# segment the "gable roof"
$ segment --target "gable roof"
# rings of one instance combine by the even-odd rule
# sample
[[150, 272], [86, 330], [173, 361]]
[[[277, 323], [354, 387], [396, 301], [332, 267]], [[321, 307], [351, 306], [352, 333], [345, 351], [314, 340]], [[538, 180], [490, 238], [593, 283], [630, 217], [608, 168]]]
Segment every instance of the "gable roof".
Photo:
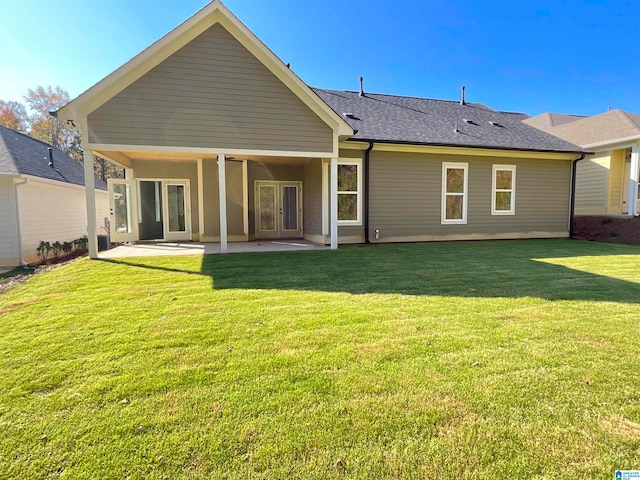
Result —
[[[74, 160], [61, 150], [46, 143], [0, 125], [0, 175], [29, 175], [55, 181], [84, 186], [84, 169], [82, 165]], [[96, 176], [95, 185], [97, 189], [106, 190], [108, 185]], [[49, 166], [49, 157], [48, 148], [52, 148], [53, 167]]]
[[317, 97], [312, 90], [219, 0], [214, 0], [198, 12], [136, 56], [53, 114], [63, 121], [77, 121], [95, 110], [205, 31], [216, 24], [220, 24], [260, 61], [305, 104], [328, 125], [337, 131], [338, 135], [345, 137], [354, 134], [348, 123]]
[[618, 109], [589, 117], [584, 117], [572, 122], [552, 126], [539, 123], [538, 118], [546, 114], [523, 121], [528, 124], [559, 137], [584, 147], [599, 144], [616, 143], [622, 141], [629, 141], [635, 139], [640, 139], [640, 115]]
[[528, 115], [520, 113], [497, 111], [478, 103], [466, 103], [462, 105], [457, 101], [451, 101], [368, 93], [360, 96], [358, 92], [329, 90], [314, 88], [315, 92], [340, 115], [351, 114], [345, 117], [349, 123], [357, 132], [349, 140], [372, 141], [411, 144], [522, 150], [552, 152], [584, 153], [580, 147], [541, 131], [521, 122]]
[[527, 118], [525, 123], [548, 132], [548, 129], [557, 126], [586, 118], [587, 117], [581, 115], [563, 114], [554, 113], [550, 112], [546, 112], [537, 116]]

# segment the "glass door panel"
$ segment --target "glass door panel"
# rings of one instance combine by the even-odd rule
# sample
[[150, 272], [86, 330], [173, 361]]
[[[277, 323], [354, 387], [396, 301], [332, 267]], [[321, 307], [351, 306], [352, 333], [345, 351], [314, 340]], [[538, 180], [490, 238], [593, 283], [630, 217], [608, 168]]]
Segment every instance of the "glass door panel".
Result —
[[169, 232], [186, 232], [185, 206], [185, 189], [184, 185], [171, 185], [167, 185], [168, 207], [168, 214]]
[[136, 180], [109, 179], [108, 184], [110, 211], [110, 231], [111, 241], [116, 242], [129, 242], [138, 240], [137, 218], [136, 185]]
[[189, 180], [166, 180], [162, 181], [163, 187], [163, 193], [162, 197], [163, 207], [164, 240], [171, 241], [191, 241], [190, 195]]
[[282, 197], [282, 230], [298, 230], [298, 187], [289, 185], [281, 185]]

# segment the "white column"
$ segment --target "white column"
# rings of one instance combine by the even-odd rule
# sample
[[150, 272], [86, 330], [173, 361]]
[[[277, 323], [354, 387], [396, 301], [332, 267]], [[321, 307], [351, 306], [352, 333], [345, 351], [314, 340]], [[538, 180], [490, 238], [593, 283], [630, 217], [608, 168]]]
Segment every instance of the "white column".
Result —
[[219, 203], [220, 209], [219, 215], [220, 219], [220, 243], [221, 253], [227, 253], [227, 219], [226, 196], [226, 161], [224, 153], [218, 156]]
[[628, 212], [630, 216], [638, 215], [637, 203], [638, 193], [639, 167], [639, 159], [638, 144], [632, 146], [630, 170], [629, 187]]
[[330, 162], [330, 247], [333, 251], [338, 248], [338, 194], [337, 196], [338, 188], [337, 158], [332, 158]]
[[243, 192], [243, 232], [249, 241], [249, 216], [248, 183], [248, 161], [243, 159], [242, 164], [242, 170]]
[[93, 163], [93, 151], [85, 149], [83, 153], [84, 163], [84, 175], [86, 202], [87, 224], [88, 245], [89, 255], [91, 259], [98, 259], [97, 231], [96, 218], [95, 181]]
[[197, 162], [197, 177], [198, 199], [198, 221], [199, 241], [202, 242], [205, 235], [204, 222], [204, 192], [203, 169], [203, 159], [198, 157]]

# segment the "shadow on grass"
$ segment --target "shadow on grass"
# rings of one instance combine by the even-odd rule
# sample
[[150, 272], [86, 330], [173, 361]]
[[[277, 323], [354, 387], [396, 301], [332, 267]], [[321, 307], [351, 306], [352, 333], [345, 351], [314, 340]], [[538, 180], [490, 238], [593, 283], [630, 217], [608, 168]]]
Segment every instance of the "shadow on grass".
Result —
[[[529, 241], [498, 241], [360, 245], [341, 247], [338, 251], [278, 252], [203, 256], [200, 271], [180, 269], [180, 257], [165, 257], [150, 264], [129, 259], [100, 261], [156, 270], [210, 276], [214, 289], [255, 289], [339, 292], [358, 294], [367, 293], [467, 297], [535, 297], [553, 300], [583, 300], [640, 303], [640, 283], [616, 278], [620, 265], [599, 256], [640, 255], [640, 248], [566, 240], [534, 240]], [[592, 273], [545, 262], [544, 259], [592, 257], [587, 268], [603, 273]], [[640, 280], [640, 266], [637, 275]]]

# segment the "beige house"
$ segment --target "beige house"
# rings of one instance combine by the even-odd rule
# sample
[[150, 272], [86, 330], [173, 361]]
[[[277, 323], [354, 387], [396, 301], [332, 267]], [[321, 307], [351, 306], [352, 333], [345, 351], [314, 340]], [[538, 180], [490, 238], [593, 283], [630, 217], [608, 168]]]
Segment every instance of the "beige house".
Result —
[[[39, 262], [36, 251], [40, 241], [59, 242], [71, 241], [87, 234], [87, 214], [83, 167], [60, 150], [40, 141], [0, 125], [0, 267], [13, 267], [22, 264]], [[103, 225], [108, 212], [107, 184], [95, 178], [94, 202], [95, 206], [93, 225]]]
[[[221, 252], [227, 251], [227, 242], [300, 237], [337, 248], [339, 243], [416, 241], [465, 239], [568, 237], [573, 162], [584, 154], [581, 148], [521, 123], [524, 115], [497, 111], [477, 103], [424, 99], [386, 95], [310, 88], [220, 2], [216, 0], [56, 113], [59, 119], [79, 126], [87, 160], [95, 153], [126, 167], [126, 179], [110, 182], [112, 239], [118, 241], [158, 240], [220, 242]], [[94, 219], [92, 174], [87, 170], [87, 208]], [[96, 257], [95, 225], [90, 225], [90, 255]]]
[[591, 156], [578, 163], [576, 184], [575, 215], [623, 215], [634, 216], [640, 213], [640, 199], [638, 187], [638, 147], [640, 143], [640, 115], [620, 110], [614, 110], [599, 115], [588, 117], [547, 113], [524, 120], [528, 124], [594, 152]]

